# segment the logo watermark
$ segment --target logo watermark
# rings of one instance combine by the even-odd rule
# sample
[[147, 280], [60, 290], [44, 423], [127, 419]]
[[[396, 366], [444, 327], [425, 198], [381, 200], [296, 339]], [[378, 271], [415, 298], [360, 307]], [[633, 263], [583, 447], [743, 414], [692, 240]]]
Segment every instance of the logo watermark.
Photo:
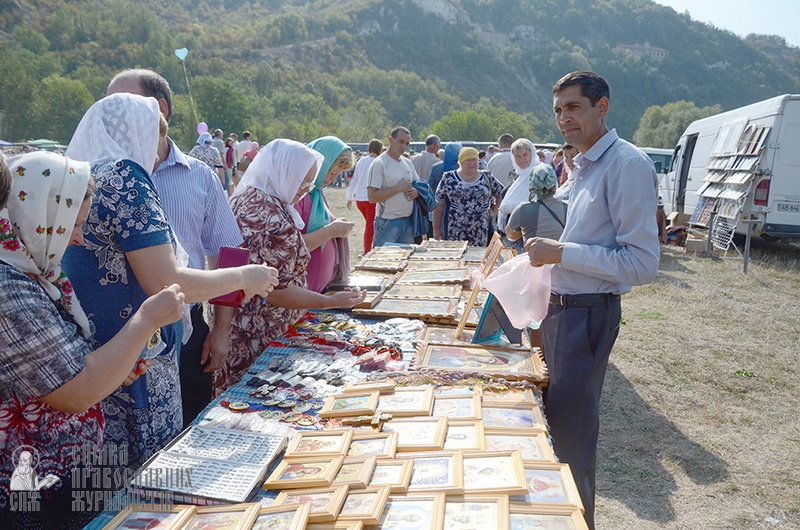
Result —
[[41, 478], [36, 471], [40, 461], [39, 453], [35, 447], [24, 445], [15, 449], [11, 455], [14, 468], [10, 483], [10, 510], [15, 511], [39, 511], [41, 504], [40, 490], [46, 489], [61, 481], [56, 475], [49, 474]]
[[[128, 465], [128, 447], [106, 444], [99, 452], [92, 443], [73, 448], [70, 474], [72, 510], [77, 512], [111, 510], [118, 511], [128, 506], [133, 506], [138, 510], [167, 510], [173, 507], [174, 494], [171, 490], [186, 490], [192, 486], [192, 469], [148, 468], [136, 473]], [[11, 494], [9, 506], [12, 511], [42, 511], [40, 490], [46, 489], [62, 481], [58, 476], [51, 474], [40, 477], [37, 472], [40, 459], [37, 449], [28, 445], [16, 448], [12, 456], [14, 468], [10, 484]]]

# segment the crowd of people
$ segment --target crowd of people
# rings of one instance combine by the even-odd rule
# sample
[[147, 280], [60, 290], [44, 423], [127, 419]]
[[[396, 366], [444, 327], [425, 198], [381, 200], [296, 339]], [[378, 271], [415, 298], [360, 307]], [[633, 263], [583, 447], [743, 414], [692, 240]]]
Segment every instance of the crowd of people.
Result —
[[[546, 402], [558, 456], [571, 464], [590, 520], [593, 506], [597, 403], [608, 356], [618, 328], [619, 294], [651, 279], [659, 257], [655, 224], [641, 223], [655, 192], [646, 157], [604, 127], [609, 98], [607, 84], [596, 74], [582, 72], [561, 80], [553, 90], [557, 121], [567, 142], [555, 152], [538, 150], [529, 139], [503, 134], [489, 153], [428, 135], [424, 152], [409, 156], [410, 130], [395, 126], [384, 143], [374, 138], [363, 155], [332, 135], [306, 143], [276, 138], [260, 148], [248, 132], [223, 139], [223, 131], [202, 132], [187, 157], [168, 136], [173, 97], [165, 78], [149, 70], [124, 70], [110, 81], [106, 96], [91, 106], [80, 122], [64, 155], [36, 151], [0, 161], [0, 424], [0, 447], [9, 455], [18, 447], [36, 448], [39, 474], [54, 474], [62, 483], [41, 493], [47, 508], [24, 516], [50, 518], [64, 528], [83, 525], [91, 515], [70, 510], [71, 472], [74, 452], [113, 446], [126, 449], [126, 465], [134, 470], [177, 435], [216, 396], [241, 379], [254, 360], [307, 309], [353, 308], [366, 293], [346, 290], [325, 295], [328, 283], [345, 278], [349, 271], [349, 242], [355, 223], [333, 215], [325, 196], [325, 187], [351, 174], [346, 207], [355, 205], [366, 221], [362, 251], [386, 244], [411, 244], [429, 236], [485, 246], [496, 231], [520, 253], [527, 251], [534, 266], [555, 262], [551, 311], [543, 325], [544, 349], [551, 375]], [[249, 265], [217, 267], [222, 247], [241, 247], [249, 251]], [[212, 315], [203, 315], [204, 301], [240, 289], [245, 296], [238, 308], [212, 304]], [[0, 466], [0, 487], [7, 496], [16, 463], [7, 457]], [[607, 310], [576, 314], [571, 309], [591, 307], [602, 300]], [[589, 329], [588, 341], [560, 332], [566, 330]], [[580, 355], [587, 345], [596, 360], [591, 368]], [[620, 173], [633, 183], [615, 185], [611, 174]]]

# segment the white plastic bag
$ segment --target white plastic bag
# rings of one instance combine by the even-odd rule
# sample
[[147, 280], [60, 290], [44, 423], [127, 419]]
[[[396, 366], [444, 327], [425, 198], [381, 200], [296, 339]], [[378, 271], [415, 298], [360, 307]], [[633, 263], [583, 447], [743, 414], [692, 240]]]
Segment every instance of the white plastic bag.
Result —
[[527, 253], [519, 255], [504, 263], [495, 270], [482, 282], [483, 286], [497, 298], [513, 326], [518, 329], [522, 329], [532, 322], [539, 322], [546, 317], [548, 309], [551, 284], [550, 274], [552, 265], [546, 265], [539, 267], [532, 267]]

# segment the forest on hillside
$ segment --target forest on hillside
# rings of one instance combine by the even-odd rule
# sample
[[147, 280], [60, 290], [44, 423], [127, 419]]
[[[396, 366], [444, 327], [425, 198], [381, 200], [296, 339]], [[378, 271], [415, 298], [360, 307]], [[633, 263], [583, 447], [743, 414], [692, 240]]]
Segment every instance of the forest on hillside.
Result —
[[[122, 68], [151, 68], [168, 79], [176, 95], [170, 135], [187, 150], [194, 142], [198, 120], [230, 132], [249, 129], [261, 143], [278, 136], [306, 141], [329, 133], [354, 142], [385, 136], [393, 125], [406, 124], [416, 139], [434, 131], [445, 139], [493, 141], [502, 131], [544, 142], [560, 140], [552, 119], [550, 87], [563, 73], [588, 67], [604, 75], [612, 85], [613, 110], [609, 121], [625, 138], [632, 138], [647, 108], [683, 101], [703, 107], [731, 108], [783, 93], [800, 91], [800, 50], [773, 36], [751, 35], [744, 39], [647, 0], [403, 0], [387, 3], [376, 0], [225, 0], [214, 2], [191, 0], [11, 0], [0, 4], [0, 139], [15, 141], [42, 137], [66, 143], [85, 109], [104, 94], [109, 79]], [[634, 54], [632, 44], [666, 51], [661, 59]], [[183, 47], [189, 52], [183, 62], [173, 52]]]

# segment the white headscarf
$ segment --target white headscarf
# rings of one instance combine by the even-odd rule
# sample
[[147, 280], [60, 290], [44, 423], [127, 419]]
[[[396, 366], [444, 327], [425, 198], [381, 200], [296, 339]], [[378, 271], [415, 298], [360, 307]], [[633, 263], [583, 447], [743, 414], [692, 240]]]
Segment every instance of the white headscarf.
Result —
[[534, 144], [529, 140], [522, 138], [517, 141], [526, 143], [531, 153], [531, 161], [528, 167], [524, 168], [520, 168], [512, 152], [512, 161], [517, 177], [506, 192], [499, 208], [499, 213], [503, 214], [506, 216], [510, 215], [517, 206], [522, 203], [528, 201], [529, 195], [530, 178], [534, 168], [541, 163], [535, 153], [536, 150]]
[[0, 259], [34, 278], [52, 300], [59, 301], [63, 308], [72, 315], [86, 337], [90, 335], [88, 320], [76, 297], [71, 284], [61, 269], [61, 260], [70, 242], [71, 236], [83, 202], [91, 172], [88, 163], [71, 160], [62, 155], [45, 152], [35, 152], [22, 155], [9, 161], [9, 166], [14, 177], [7, 207], [0, 211]]
[[316, 170], [315, 181], [325, 160], [322, 154], [299, 142], [287, 139], [275, 139], [263, 147], [244, 173], [231, 198], [235, 197], [243, 192], [247, 186], [256, 188], [279, 199], [287, 205], [287, 210], [291, 216], [297, 228], [302, 229], [305, 225], [299, 213], [291, 204], [311, 167], [316, 163]]
[[206, 132], [201, 134], [198, 138], [196, 142], [198, 145], [203, 146], [210, 144], [212, 141], [212, 137], [210, 133]]
[[544, 151], [545, 157], [544, 163], [549, 164], [551, 163], [554, 157], [554, 153], [550, 150], [549, 149]]
[[160, 112], [156, 99], [127, 93], [117, 93], [105, 97], [94, 103], [83, 116], [70, 142], [66, 153], [68, 157], [77, 160], [88, 161], [93, 166], [103, 161], [126, 159], [136, 162], [150, 174], [155, 164], [160, 136]]

